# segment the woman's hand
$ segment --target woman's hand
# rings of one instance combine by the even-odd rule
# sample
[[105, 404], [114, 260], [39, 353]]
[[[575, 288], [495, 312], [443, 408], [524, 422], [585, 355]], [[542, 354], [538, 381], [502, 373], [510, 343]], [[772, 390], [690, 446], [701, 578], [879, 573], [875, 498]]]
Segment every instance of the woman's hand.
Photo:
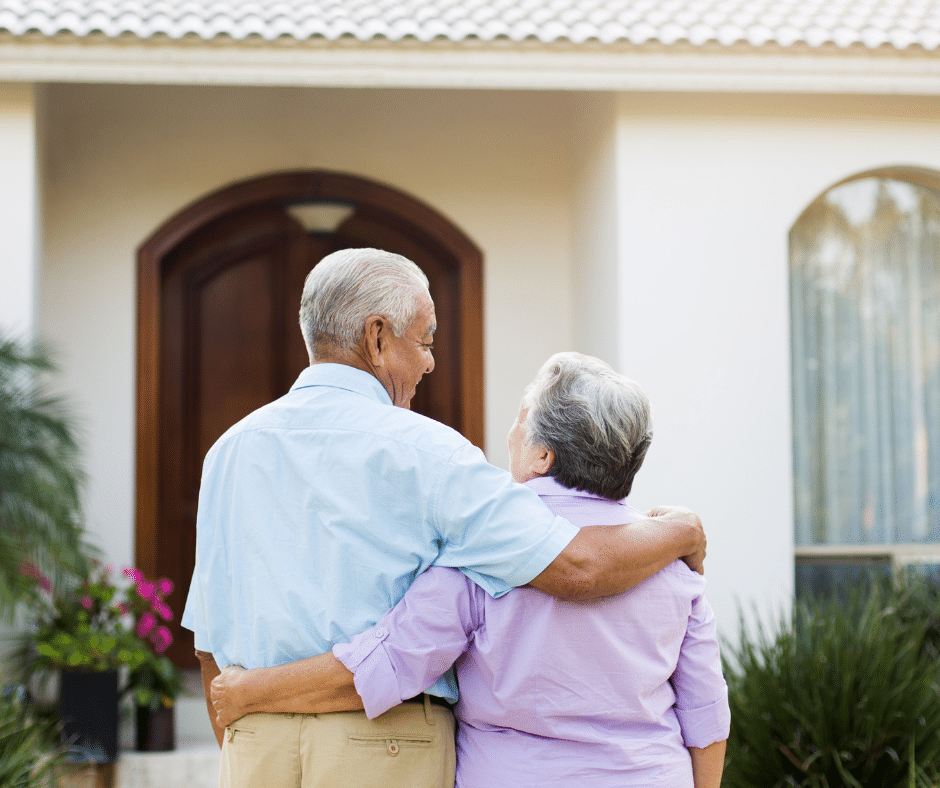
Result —
[[224, 728], [246, 714], [247, 710], [242, 706], [239, 690], [239, 679], [246, 670], [241, 667], [232, 665], [224, 668], [211, 682], [211, 700], [216, 713], [216, 723]]

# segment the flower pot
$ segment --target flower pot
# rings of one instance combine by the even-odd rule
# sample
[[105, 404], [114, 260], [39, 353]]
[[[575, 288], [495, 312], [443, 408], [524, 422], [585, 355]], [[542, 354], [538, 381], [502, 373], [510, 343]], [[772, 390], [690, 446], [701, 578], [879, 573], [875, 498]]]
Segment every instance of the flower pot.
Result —
[[172, 751], [175, 747], [175, 737], [174, 708], [161, 707], [154, 710], [147, 706], [136, 706], [136, 725], [137, 739], [136, 743], [138, 751], [153, 752]]
[[71, 746], [75, 760], [82, 760], [100, 763], [111, 763], [117, 759], [118, 749], [118, 674], [116, 670], [106, 671], [62, 670], [60, 676], [59, 709], [63, 727], [63, 740]]

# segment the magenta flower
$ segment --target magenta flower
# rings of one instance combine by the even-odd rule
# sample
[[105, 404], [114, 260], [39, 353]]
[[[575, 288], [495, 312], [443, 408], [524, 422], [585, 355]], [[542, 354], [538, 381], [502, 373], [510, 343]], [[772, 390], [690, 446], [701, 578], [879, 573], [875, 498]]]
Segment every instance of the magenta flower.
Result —
[[161, 654], [167, 649], [172, 642], [173, 638], [168, 629], [161, 625], [155, 632], [152, 639], [156, 653]]
[[41, 576], [41, 574], [37, 566], [33, 563], [24, 559], [21, 562], [18, 568], [19, 574], [28, 577], [37, 578]]
[[166, 604], [159, 600], [155, 600], [153, 604], [153, 609], [166, 621], [172, 620], [173, 616], [172, 611]]
[[80, 602], [83, 608], [87, 610], [91, 610], [93, 606], [93, 602], [90, 596], [86, 595], [81, 598]]
[[155, 584], [148, 581], [142, 580], [137, 583], [137, 593], [145, 600], [149, 601], [153, 599], [155, 594], [156, 588]]
[[145, 612], [138, 622], [136, 629], [138, 636], [142, 638], [146, 636], [152, 631], [156, 624], [156, 619], [150, 612]]
[[131, 567], [125, 567], [123, 570], [123, 574], [127, 577], [131, 579], [136, 583], [138, 583], [144, 580], [144, 576], [138, 569]]
[[161, 578], [159, 581], [159, 590], [162, 595], [167, 595], [173, 592], [174, 586], [173, 582], [167, 578]]
[[53, 588], [48, 578], [44, 575], [36, 564], [27, 560], [23, 560], [20, 564], [18, 570], [21, 575], [32, 578], [37, 580], [41, 588], [45, 591], [49, 591]]

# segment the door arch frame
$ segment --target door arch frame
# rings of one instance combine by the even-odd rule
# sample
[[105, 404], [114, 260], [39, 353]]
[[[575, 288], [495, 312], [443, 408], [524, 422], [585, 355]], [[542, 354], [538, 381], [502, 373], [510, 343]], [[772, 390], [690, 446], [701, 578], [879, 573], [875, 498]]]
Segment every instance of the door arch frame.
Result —
[[460, 431], [475, 445], [484, 448], [483, 321], [482, 252], [462, 230], [429, 205], [388, 185], [350, 174], [324, 170], [277, 172], [230, 184], [186, 206], [156, 229], [138, 249], [136, 434], [135, 555], [137, 567], [149, 577], [157, 576], [158, 467], [161, 283], [164, 258], [180, 244], [213, 221], [240, 210], [266, 207], [283, 208], [301, 204], [344, 203], [366, 212], [431, 249], [439, 250], [442, 257], [456, 264], [460, 292], [458, 328], [462, 400]]

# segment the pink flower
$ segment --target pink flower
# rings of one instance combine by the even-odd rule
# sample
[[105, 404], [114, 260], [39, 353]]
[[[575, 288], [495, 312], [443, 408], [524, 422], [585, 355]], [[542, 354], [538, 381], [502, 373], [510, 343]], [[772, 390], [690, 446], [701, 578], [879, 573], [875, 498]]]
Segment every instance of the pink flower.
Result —
[[45, 591], [51, 591], [52, 587], [51, 583], [48, 578], [44, 575], [36, 564], [27, 560], [23, 560], [20, 564], [18, 570], [21, 575], [35, 579], [38, 581], [40, 587]]
[[173, 592], [174, 586], [173, 582], [167, 578], [161, 578], [159, 581], [159, 590], [162, 595], [167, 595]]
[[131, 567], [125, 567], [123, 570], [123, 574], [127, 577], [138, 583], [144, 580], [144, 576], [138, 569]]
[[155, 584], [148, 581], [142, 580], [137, 582], [137, 593], [144, 599], [148, 601], [153, 600], [156, 589]]
[[165, 620], [170, 621], [173, 617], [172, 610], [160, 600], [156, 600], [153, 604], [153, 609]]
[[21, 561], [18, 570], [19, 574], [28, 577], [37, 578], [41, 576], [41, 574], [37, 566], [33, 563], [25, 559]]
[[157, 622], [155, 618], [150, 612], [145, 612], [141, 617], [137, 625], [136, 630], [138, 636], [142, 638], [152, 631]]
[[80, 602], [83, 608], [87, 610], [91, 610], [93, 606], [93, 602], [90, 596], [86, 595], [81, 598]]
[[166, 627], [160, 626], [155, 632], [152, 639], [156, 653], [161, 654], [169, 647], [173, 640], [172, 635]]

